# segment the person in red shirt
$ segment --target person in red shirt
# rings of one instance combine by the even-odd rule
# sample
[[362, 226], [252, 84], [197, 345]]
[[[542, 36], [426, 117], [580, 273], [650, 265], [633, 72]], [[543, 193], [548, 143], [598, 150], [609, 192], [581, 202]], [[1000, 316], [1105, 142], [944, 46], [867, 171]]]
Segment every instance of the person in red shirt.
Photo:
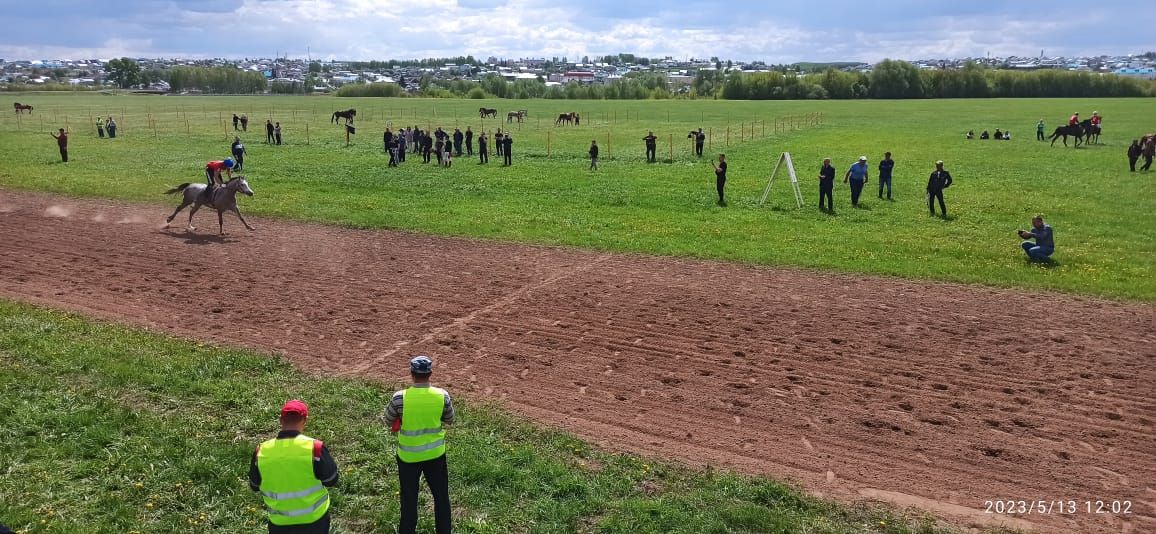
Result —
[[62, 162], [68, 162], [67, 146], [68, 142], [68, 136], [65, 130], [62, 127], [59, 131], [59, 135], [50, 133], [51, 136], [57, 140], [60, 153], [61, 154]]
[[1075, 126], [1079, 124], [1079, 112], [1075, 112], [1069, 119], [1068, 125], [1071, 126]]
[[227, 158], [219, 161], [211, 161], [206, 164], [205, 170], [207, 178], [207, 186], [205, 192], [205, 198], [211, 201], [214, 187], [222, 182], [221, 177], [222, 171], [232, 180], [231, 170], [235, 164], [231, 158]]

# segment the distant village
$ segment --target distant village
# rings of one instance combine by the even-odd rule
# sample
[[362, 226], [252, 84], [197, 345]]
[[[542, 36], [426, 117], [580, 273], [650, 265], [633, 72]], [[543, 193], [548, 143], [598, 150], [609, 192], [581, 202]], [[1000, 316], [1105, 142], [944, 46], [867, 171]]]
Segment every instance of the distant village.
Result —
[[[758, 61], [750, 62], [710, 59], [638, 58], [628, 54], [593, 59], [584, 56], [579, 62], [561, 58], [487, 59], [481, 62], [469, 56], [452, 60], [428, 60], [355, 62], [281, 58], [269, 59], [175, 59], [135, 58], [141, 69], [143, 83], [137, 88], [161, 92], [170, 91], [165, 72], [178, 67], [226, 67], [261, 73], [270, 84], [300, 85], [303, 92], [329, 92], [349, 83], [378, 83], [397, 84], [406, 93], [420, 92], [422, 80], [479, 80], [493, 74], [512, 82], [521, 79], [538, 80], [549, 86], [573, 83], [607, 85], [633, 72], [659, 73], [666, 78], [670, 91], [677, 93], [687, 91], [699, 71], [748, 72], [778, 71], [803, 73], [821, 71], [830, 68], [852, 72], [871, 72], [872, 64], [851, 62], [772, 65]], [[920, 69], [959, 69], [969, 62], [991, 69], [1030, 70], [1052, 69], [1116, 75], [1156, 80], [1156, 52], [1141, 55], [1129, 55], [1069, 58], [1061, 57], [995, 57], [920, 60], [908, 61]], [[110, 59], [58, 60], [25, 60], [7, 61], [0, 58], [0, 84], [56, 84], [98, 88], [112, 85], [108, 70]]]

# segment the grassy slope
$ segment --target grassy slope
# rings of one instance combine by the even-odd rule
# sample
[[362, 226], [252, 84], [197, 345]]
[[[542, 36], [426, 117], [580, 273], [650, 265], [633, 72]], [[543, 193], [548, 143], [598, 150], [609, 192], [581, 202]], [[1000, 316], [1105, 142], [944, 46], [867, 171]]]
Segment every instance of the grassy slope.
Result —
[[[1156, 191], [1151, 174], [1126, 172], [1126, 138], [1156, 127], [1144, 119], [1156, 115], [1156, 100], [993, 100], [810, 102], [604, 102], [232, 97], [206, 98], [20, 95], [38, 107], [37, 117], [0, 116], [0, 186], [157, 202], [164, 187], [200, 178], [204, 160], [226, 156], [229, 139], [218, 116], [244, 111], [254, 118], [247, 141], [252, 182], [259, 196], [243, 202], [248, 212], [360, 226], [404, 228], [427, 232], [643, 252], [1059, 290], [1149, 301], [1156, 299]], [[379, 143], [385, 116], [401, 124], [480, 126], [475, 110], [482, 105], [504, 111], [518, 107], [530, 109], [530, 121], [515, 131], [515, 166], [507, 168], [460, 159], [451, 171], [411, 162], [388, 170]], [[846, 186], [836, 188], [838, 215], [818, 213], [814, 177], [821, 157], [831, 156], [841, 174], [860, 153], [870, 155], [872, 169], [885, 149], [896, 158], [896, 203], [877, 202], [870, 183], [865, 210], [851, 210]], [[1053, 148], [1034, 140], [1034, 122], [1043, 116], [1051, 127], [1076, 109], [1088, 114], [1094, 108], [1107, 118], [1104, 145], [1080, 150]], [[1056, 229], [1059, 265], [1049, 269], [1024, 264], [1015, 233], [1036, 212], [1044, 212]], [[727, 151], [731, 164], [728, 209], [713, 206], [713, 175], [707, 162], [692, 158], [684, 132], [700, 125], [713, 129], [712, 152]], [[74, 126], [96, 112], [120, 116], [124, 138], [100, 141], [87, 125], [73, 140], [73, 163], [59, 165], [48, 129], [67, 120]], [[794, 153], [807, 205], [802, 211], [791, 208], [786, 181], [776, 185], [767, 207], [756, 206], [774, 159], [784, 149]], [[928, 219], [921, 189], [935, 159], [944, 159], [958, 183], [946, 193], [952, 220]], [[333, 110], [353, 106], [362, 110], [356, 144], [350, 149], [327, 115]], [[659, 155], [669, 155], [668, 134], [676, 141], [674, 163], [644, 164], [641, 139], [649, 127], [661, 137]], [[774, 118], [823, 111], [824, 126], [774, 134]], [[281, 120], [289, 146], [269, 147], [259, 143], [265, 115]], [[1016, 136], [1013, 142], [963, 141], [963, 131], [1010, 127]], [[602, 171], [589, 174], [584, 157], [591, 138], [598, 138], [604, 158]], [[573, 109], [584, 115], [582, 128], [553, 128], [549, 117]], [[757, 139], [739, 143], [740, 130], [750, 135], [753, 120]], [[148, 113], [157, 121], [157, 138], [147, 124]], [[731, 144], [723, 147], [729, 124]], [[483, 127], [506, 126], [490, 120]]]
[[[276, 430], [275, 411], [285, 398], [298, 397], [311, 403], [309, 434], [329, 442], [342, 471], [341, 487], [334, 492], [335, 524], [341, 532], [391, 531], [397, 520], [396, 478], [391, 458], [393, 446], [378, 418], [391, 390], [377, 383], [302, 375], [277, 358], [210, 347], [0, 300], [0, 388], [8, 401], [0, 412], [0, 451], [5, 473], [0, 479], [0, 520], [17, 529], [39, 532], [173, 532], [186, 531], [257, 532], [263, 521], [259, 498], [248, 490], [246, 478], [251, 448]], [[939, 532], [928, 519], [907, 520], [875, 508], [841, 506], [819, 501], [777, 483], [712, 471], [696, 471], [600, 452], [566, 435], [522, 424], [490, 407], [457, 400], [461, 421], [450, 430], [452, 490], [457, 525], [462, 532], [908, 532]], [[423, 530], [433, 531], [429, 510], [423, 513]]]

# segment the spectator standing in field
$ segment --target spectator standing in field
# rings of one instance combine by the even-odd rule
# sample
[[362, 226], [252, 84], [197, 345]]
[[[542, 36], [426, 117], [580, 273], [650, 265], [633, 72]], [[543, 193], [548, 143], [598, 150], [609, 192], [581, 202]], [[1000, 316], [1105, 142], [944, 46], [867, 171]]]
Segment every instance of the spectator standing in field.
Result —
[[239, 172], [243, 171], [244, 157], [246, 150], [238, 137], [235, 136], [234, 140], [230, 147], [231, 153], [236, 164], [235, 166], [238, 171]]
[[830, 158], [824, 158], [822, 166], [818, 177], [819, 179], [820, 199], [819, 203], [820, 211], [824, 210], [824, 201], [826, 201], [826, 211], [834, 214], [833, 199], [833, 191], [835, 180], [835, 169], [831, 164]]
[[468, 125], [465, 133], [465, 137], [466, 155], [469, 156], [475, 155], [474, 154], [473, 146], [474, 134]]
[[452, 167], [452, 163], [453, 151], [451, 145], [451, 143], [447, 140], [442, 158], [442, 163], [444, 167], [448, 168]]
[[60, 128], [57, 134], [50, 134], [57, 141], [59, 150], [63, 163], [68, 163], [68, 135], [64, 129]]
[[499, 128], [494, 135], [495, 146], [496, 150], [496, 155], [500, 157], [504, 156], [503, 155], [504, 143], [504, 137], [500, 128]]
[[388, 126], [383, 133], [383, 148], [387, 153], [394, 137], [394, 134]]
[[240, 119], [237, 114], [234, 113], [232, 116], [232, 123], [235, 131], [239, 131], [239, 125]]
[[435, 156], [437, 160], [437, 165], [440, 166], [443, 164], [443, 152], [445, 149], [445, 142], [439, 135], [434, 144]]
[[[1055, 251], [1052, 228], [1045, 223], [1042, 215], [1036, 215], [1032, 220], [1033, 229], [1030, 231], [1018, 230], [1019, 237], [1025, 240], [1020, 244], [1024, 251], [1032, 261], [1046, 262]], [[1027, 241], [1034, 238], [1035, 242]]]
[[308, 406], [300, 400], [290, 400], [282, 406], [280, 418], [281, 429], [275, 438], [261, 443], [256, 449], [251, 459], [249, 473], [250, 489], [261, 492], [267, 512], [268, 532], [272, 534], [286, 533], [303, 534], [325, 534], [330, 531], [329, 488], [336, 486], [339, 479], [338, 467], [325, 443], [303, 434], [308, 415]]
[[462, 147], [464, 139], [464, 134], [456, 127], [453, 134], [454, 156], [462, 156]]
[[503, 138], [502, 143], [502, 150], [504, 158], [504, 164], [508, 166], [512, 165], [512, 150], [513, 140], [511, 134], [507, 133]]
[[697, 131], [690, 134], [694, 137], [695, 145], [695, 152], [698, 157], [702, 157], [703, 153], [703, 149], [706, 139], [706, 135], [700, 127]]
[[895, 163], [891, 158], [891, 153], [886, 151], [878, 166], [879, 174], [879, 191], [878, 196], [881, 200], [883, 197], [884, 185], [886, 185], [887, 196], [887, 200], [892, 200], [892, 173]]
[[862, 191], [868, 180], [867, 156], [861, 156], [857, 162], [851, 165], [845, 176], [844, 183], [850, 183], [852, 207], [856, 207], [860, 206], [858, 202]]
[[649, 131], [647, 136], [643, 138], [646, 150], [646, 159], [648, 163], [652, 163], [656, 161], [656, 143], [657, 139], [653, 132]]
[[423, 163], [431, 163], [431, 153], [433, 145], [433, 140], [428, 132], [422, 132], [422, 147]]
[[399, 534], [414, 534], [417, 526], [418, 498], [420, 478], [424, 475], [434, 502], [435, 529], [438, 534], [449, 534], [452, 530], [452, 513], [449, 493], [445, 427], [454, 423], [455, 415], [451, 397], [445, 390], [431, 386], [432, 362], [428, 356], [417, 356], [410, 361], [410, 371], [413, 385], [394, 394], [385, 410], [384, 423], [397, 436], [398, 442], [396, 457], [398, 473], [400, 505]]
[[479, 155], [479, 164], [484, 164], [488, 163], [488, 139], [484, 130], [479, 135], [478, 139]]
[[103, 139], [105, 136], [105, 123], [103, 117], [96, 117], [96, 125], [98, 132], [98, 137]]
[[397, 159], [399, 164], [405, 162], [406, 158], [407, 144], [406, 136], [404, 134], [404, 128], [402, 133], [401, 131], [395, 138], [395, 142], [398, 144], [397, 155]]
[[242, 129], [243, 132], [247, 132], [247, 127], [249, 120], [247, 116], [247, 114], [242, 114], [240, 118], [241, 125]]
[[953, 180], [949, 172], [943, 169], [944, 162], [940, 160], [936, 162], [936, 170], [931, 173], [929, 179], [926, 189], [929, 209], [931, 217], [935, 215], [934, 202], [938, 200], [943, 219], [947, 218], [945, 203], [943, 194], [944, 190], [952, 185]]
[[106, 128], [108, 133], [108, 137], [111, 139], [116, 137], [117, 124], [113, 117], [109, 116], [106, 123]]
[[397, 138], [390, 138], [386, 146], [386, 150], [389, 155], [389, 161], [387, 165], [389, 167], [397, 167], [399, 159], [398, 153], [399, 151], [399, 144]]
[[282, 130], [279, 122], [276, 122], [274, 126], [274, 134], [275, 142], [278, 146], [282, 145]]
[[725, 154], [720, 154], [716, 164], [713, 165], [716, 176], [716, 188], [718, 196], [718, 205], [724, 207], [727, 205], [725, 201], [724, 194], [726, 179], [727, 165], [725, 157]]
[[1045, 141], [1045, 124], [1044, 119], [1041, 118], [1038, 122], [1036, 126], [1037, 136], [1038, 141]]
[[1142, 149], [1139, 143], [1139, 140], [1134, 139], [1128, 149], [1127, 153], [1129, 161], [1130, 171], [1135, 172], [1137, 162], [1142, 153]]
[[267, 136], [266, 141], [269, 145], [274, 143], [274, 126], [271, 120], [267, 120], [266, 126], [265, 127]]
[[597, 169], [598, 156], [599, 152], [599, 148], [596, 143], [596, 140], [592, 140], [592, 142], [588, 152], [591, 161], [589, 170], [593, 171]]

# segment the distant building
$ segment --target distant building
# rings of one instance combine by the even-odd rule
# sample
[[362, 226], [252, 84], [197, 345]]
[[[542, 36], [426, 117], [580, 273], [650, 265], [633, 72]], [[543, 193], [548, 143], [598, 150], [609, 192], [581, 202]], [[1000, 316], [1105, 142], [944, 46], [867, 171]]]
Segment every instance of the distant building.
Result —
[[1120, 76], [1134, 77], [1146, 79], [1156, 79], [1156, 69], [1149, 67], [1142, 67], [1138, 68], [1120, 68], [1115, 70], [1114, 73]]
[[562, 83], [568, 83], [574, 81], [581, 83], [593, 83], [595, 79], [595, 73], [588, 71], [568, 71], [562, 75]]

